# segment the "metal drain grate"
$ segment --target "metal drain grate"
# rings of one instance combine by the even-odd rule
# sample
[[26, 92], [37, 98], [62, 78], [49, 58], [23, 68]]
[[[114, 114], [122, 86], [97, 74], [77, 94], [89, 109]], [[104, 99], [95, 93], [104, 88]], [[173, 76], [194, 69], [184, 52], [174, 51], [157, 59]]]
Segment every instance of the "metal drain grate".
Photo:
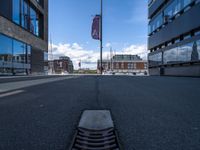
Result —
[[120, 150], [118, 141], [114, 128], [110, 128], [103, 130], [90, 130], [82, 128], [78, 128], [78, 130], [74, 139], [74, 141], [71, 150]]

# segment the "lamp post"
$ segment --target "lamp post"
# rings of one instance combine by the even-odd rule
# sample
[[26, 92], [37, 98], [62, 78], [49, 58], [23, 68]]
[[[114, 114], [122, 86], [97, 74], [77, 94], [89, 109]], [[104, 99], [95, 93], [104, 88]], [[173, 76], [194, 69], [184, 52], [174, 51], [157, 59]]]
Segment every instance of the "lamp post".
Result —
[[103, 0], [101, 0], [101, 8], [100, 17], [101, 15], [100, 19], [101, 17], [100, 22], [100, 73], [102, 74], [103, 73], [102, 58], [103, 44], [103, 34], [102, 36], [103, 32]]

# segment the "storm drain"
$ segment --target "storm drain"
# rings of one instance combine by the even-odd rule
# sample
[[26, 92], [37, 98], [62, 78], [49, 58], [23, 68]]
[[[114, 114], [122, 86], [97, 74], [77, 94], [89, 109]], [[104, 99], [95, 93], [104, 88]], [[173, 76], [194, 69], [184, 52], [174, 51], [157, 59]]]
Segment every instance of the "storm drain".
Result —
[[110, 111], [102, 110], [96, 110], [98, 111], [92, 110], [88, 110], [83, 112], [76, 134], [74, 138], [72, 146], [70, 150], [120, 150], [120, 148], [116, 132], [115, 131], [112, 119], [110, 113]]

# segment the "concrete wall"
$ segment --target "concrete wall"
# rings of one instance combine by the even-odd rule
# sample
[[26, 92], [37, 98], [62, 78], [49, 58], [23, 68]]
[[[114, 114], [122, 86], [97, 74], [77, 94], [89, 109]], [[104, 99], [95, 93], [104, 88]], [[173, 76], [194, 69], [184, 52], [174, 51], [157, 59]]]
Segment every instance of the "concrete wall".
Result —
[[[164, 67], [163, 74], [165, 76], [187, 76], [200, 77], [200, 64], [193, 65], [189, 65], [189, 64], [185, 66], [172, 66]], [[149, 74], [154, 76], [157, 75], [159, 76], [160, 74], [160, 68], [150, 68], [149, 70]]]
[[31, 74], [45, 73], [44, 72], [44, 55], [43, 51], [36, 48], [33, 48], [32, 46], [31, 57]]
[[169, 67], [165, 68], [164, 74], [168, 76], [172, 75], [173, 77], [173, 75], [180, 76], [195, 76], [200, 77], [200, 65], [187, 65], [189, 66], [174, 67], [176, 66], [172, 67]]

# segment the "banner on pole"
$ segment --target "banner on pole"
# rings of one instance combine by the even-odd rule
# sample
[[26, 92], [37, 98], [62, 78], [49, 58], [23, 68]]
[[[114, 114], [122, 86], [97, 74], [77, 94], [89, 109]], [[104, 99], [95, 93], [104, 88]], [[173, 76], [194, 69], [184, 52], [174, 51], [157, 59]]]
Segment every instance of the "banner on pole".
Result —
[[92, 29], [92, 33], [91, 34], [93, 39], [98, 40], [100, 40], [100, 19], [101, 19], [100, 15], [96, 15], [93, 20]]

